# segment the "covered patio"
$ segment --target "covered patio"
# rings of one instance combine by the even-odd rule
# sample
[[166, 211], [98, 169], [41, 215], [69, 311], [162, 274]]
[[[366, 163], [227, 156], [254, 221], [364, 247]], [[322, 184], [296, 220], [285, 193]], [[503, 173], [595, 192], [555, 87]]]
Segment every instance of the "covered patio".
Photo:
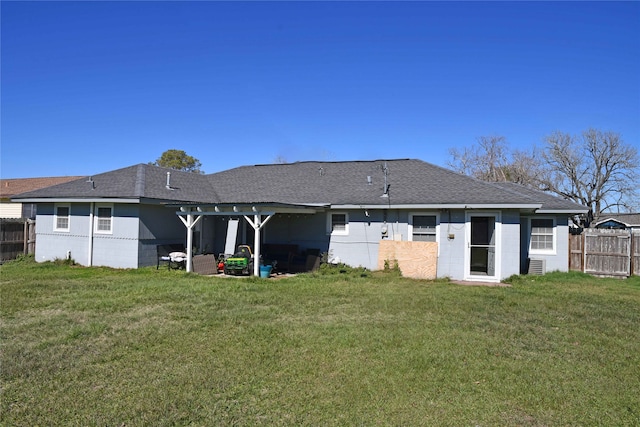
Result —
[[208, 216], [243, 217], [254, 231], [254, 240], [253, 257], [257, 262], [253, 262], [253, 276], [259, 276], [261, 249], [261, 231], [275, 214], [314, 214], [325, 209], [326, 205], [303, 205], [264, 203], [242, 204], [176, 204], [166, 205], [170, 207], [178, 207], [176, 213], [186, 228], [186, 251], [187, 255], [186, 266], [186, 272], [193, 272], [193, 240], [194, 228], [203, 217]]

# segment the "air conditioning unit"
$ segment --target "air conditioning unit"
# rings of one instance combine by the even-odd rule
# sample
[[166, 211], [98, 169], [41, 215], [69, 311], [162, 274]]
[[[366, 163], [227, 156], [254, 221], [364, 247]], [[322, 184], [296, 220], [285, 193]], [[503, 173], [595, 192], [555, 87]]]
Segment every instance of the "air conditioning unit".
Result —
[[546, 270], [546, 260], [542, 259], [529, 259], [529, 263], [528, 274], [533, 275], [541, 275], [545, 274]]

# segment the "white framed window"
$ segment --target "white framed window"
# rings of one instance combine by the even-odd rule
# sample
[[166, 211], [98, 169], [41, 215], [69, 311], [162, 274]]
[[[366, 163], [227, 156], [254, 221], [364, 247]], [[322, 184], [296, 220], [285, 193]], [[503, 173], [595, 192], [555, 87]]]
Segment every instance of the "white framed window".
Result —
[[409, 215], [409, 239], [412, 241], [417, 241], [438, 242], [439, 215], [436, 213], [415, 213]]
[[556, 247], [556, 226], [554, 218], [530, 218], [530, 230], [531, 234], [530, 239], [530, 253], [536, 253], [543, 254], [541, 253], [551, 254], [555, 253]]
[[108, 234], [112, 232], [113, 214], [113, 205], [96, 205], [95, 210], [95, 219], [94, 217], [95, 230], [93, 230], [97, 233], [101, 233]]
[[327, 233], [333, 235], [348, 235], [349, 229], [349, 218], [348, 213], [342, 212], [330, 212], [327, 217]]
[[68, 232], [70, 229], [70, 204], [56, 204], [54, 208], [54, 231]]

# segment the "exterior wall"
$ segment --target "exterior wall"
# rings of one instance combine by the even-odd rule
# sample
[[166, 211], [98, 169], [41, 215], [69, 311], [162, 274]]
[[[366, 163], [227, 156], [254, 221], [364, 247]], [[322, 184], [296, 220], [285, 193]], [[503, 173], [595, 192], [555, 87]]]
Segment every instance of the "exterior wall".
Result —
[[[93, 256], [92, 265], [97, 266], [107, 266], [117, 268], [138, 268], [138, 253], [139, 205], [125, 204], [114, 204], [112, 214], [112, 232], [103, 234], [99, 233], [93, 233]], [[89, 225], [86, 226], [88, 240]]]
[[[136, 219], [140, 226], [136, 231], [136, 258], [138, 267], [157, 265], [157, 245], [164, 244], [186, 244], [187, 229], [177, 215], [175, 208], [169, 208], [157, 205], [139, 205], [136, 212], [130, 212]], [[194, 240], [194, 244], [200, 244]]]
[[298, 246], [299, 250], [312, 249], [318, 249], [321, 253], [329, 251], [329, 237], [326, 232], [326, 212], [322, 212], [314, 214], [277, 214], [269, 220], [263, 230], [262, 239], [263, 243], [293, 244]]
[[4, 202], [0, 202], [0, 218], [22, 218], [22, 205], [23, 204], [19, 203]]
[[439, 247], [439, 254], [437, 275], [441, 278], [448, 277], [455, 280], [462, 280], [465, 275], [465, 253], [466, 249], [465, 238], [465, 212], [462, 210], [445, 210], [440, 214]]
[[[81, 265], [89, 265], [89, 240], [91, 235], [90, 224], [90, 203], [71, 203], [70, 208], [69, 232], [54, 231], [54, 204], [39, 204], [36, 225], [36, 260], [40, 262], [67, 258], [68, 255]], [[117, 268], [138, 268], [138, 205], [122, 204], [113, 204], [112, 233], [93, 233], [92, 266], [107, 266]]]
[[38, 204], [38, 213], [36, 223], [36, 243], [35, 258], [37, 262], [51, 261], [58, 259], [65, 259], [68, 255], [81, 265], [88, 265], [89, 204], [71, 204], [70, 211], [69, 232], [60, 232], [54, 231], [54, 203], [47, 203], [45, 204]]
[[[349, 215], [348, 234], [344, 235], [329, 232], [328, 227], [328, 212], [324, 216], [323, 232], [329, 239], [329, 253], [335, 262], [343, 262], [355, 267], [360, 266], [375, 270], [377, 266], [379, 242], [384, 236], [382, 230], [384, 224], [382, 211], [370, 211], [368, 218], [363, 210], [352, 210], [350, 211], [338, 211], [347, 213]], [[388, 226], [388, 230], [392, 227]]]
[[530, 253], [531, 230], [530, 225], [530, 220], [531, 216], [521, 217], [522, 224], [521, 237], [521, 272], [526, 274], [528, 265], [528, 259], [545, 259], [545, 272], [558, 271], [565, 272], [569, 270], [569, 217], [566, 215], [560, 215], [554, 216], [544, 215], [545, 218], [554, 218], [556, 226], [555, 229], [555, 250], [551, 253], [546, 254], [542, 253]]
[[502, 223], [501, 238], [502, 242], [501, 255], [501, 267], [500, 280], [504, 279], [514, 275], [520, 274], [520, 213], [517, 211], [503, 211], [501, 217]]
[[[402, 211], [398, 210], [382, 211], [370, 211], [366, 217], [363, 210], [346, 211], [349, 215], [349, 235], [331, 235], [329, 250], [335, 259], [353, 266], [362, 266], [376, 270], [380, 240], [388, 239], [402, 241], [412, 240], [409, 234], [409, 214], [417, 214], [421, 211]], [[448, 277], [454, 280], [462, 280], [466, 278], [465, 259], [467, 248], [465, 239], [466, 221], [464, 210], [425, 210], [427, 214], [437, 213], [440, 221], [437, 229], [438, 252], [437, 277]], [[519, 273], [520, 259], [520, 219], [518, 211], [503, 211], [500, 216], [500, 269], [497, 276], [502, 279]], [[383, 234], [382, 229], [387, 228], [387, 233]]]

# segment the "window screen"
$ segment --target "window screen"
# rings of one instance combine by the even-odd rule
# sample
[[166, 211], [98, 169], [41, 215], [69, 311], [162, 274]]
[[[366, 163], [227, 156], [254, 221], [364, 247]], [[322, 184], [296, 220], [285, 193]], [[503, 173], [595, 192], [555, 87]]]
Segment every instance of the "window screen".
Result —
[[436, 242], [436, 216], [423, 216], [413, 215], [413, 241], [423, 241]]

